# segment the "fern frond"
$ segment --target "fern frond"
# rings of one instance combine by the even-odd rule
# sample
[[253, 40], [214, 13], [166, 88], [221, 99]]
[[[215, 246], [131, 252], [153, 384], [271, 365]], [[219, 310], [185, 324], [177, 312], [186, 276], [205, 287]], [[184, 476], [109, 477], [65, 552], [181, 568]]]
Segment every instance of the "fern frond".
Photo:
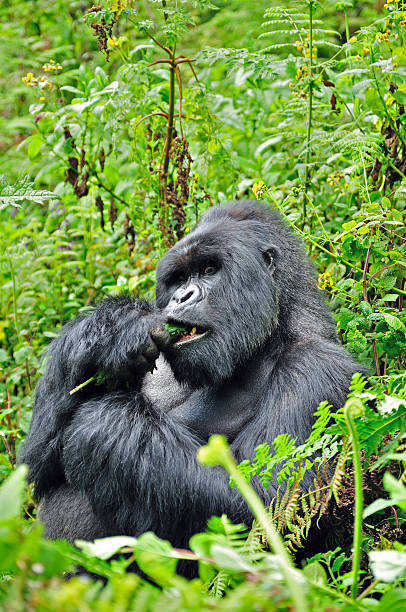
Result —
[[[349, 454], [351, 446], [348, 440], [345, 440], [342, 451], [338, 457], [335, 469], [333, 476], [330, 481], [330, 490], [337, 503], [338, 501], [338, 492], [344, 478], [345, 474], [345, 466], [348, 459]], [[324, 512], [330, 498], [330, 496], [326, 501], [322, 509]]]
[[45, 190], [40, 190], [34, 189], [34, 182], [27, 176], [13, 184], [10, 184], [5, 176], [1, 174], [0, 179], [0, 211], [8, 206], [21, 207], [20, 202], [26, 200], [32, 201], [38, 203], [43, 203], [48, 200], [54, 200], [58, 198], [52, 192]]
[[[296, 35], [302, 34], [305, 35], [308, 33], [308, 28], [300, 28], [295, 29], [292, 33], [292, 28], [285, 30], [281, 29], [277, 29], [272, 31], [264, 32], [257, 37], [261, 39], [268, 37], [282, 34], [292, 36], [293, 34]], [[332, 30], [317, 29], [313, 29], [314, 34], [324, 34], [335, 35], [338, 33]], [[324, 44], [325, 41], [321, 40], [319, 44]]]
[[266, 9], [264, 16], [266, 18], [275, 15], [283, 17], [288, 15], [295, 19], [299, 18], [308, 19], [308, 13], [301, 13], [296, 10], [298, 9], [278, 6]]
[[[263, 22], [260, 27], [266, 27], [270, 25], [279, 24], [287, 24], [291, 25], [291, 21], [287, 19], [272, 19], [274, 20]], [[303, 19], [297, 18], [293, 19], [296, 25], [300, 24], [304, 24], [309, 25], [309, 19], [308, 15], [303, 17]], [[313, 24], [316, 25], [322, 25], [323, 22], [320, 20], [313, 20]], [[292, 33], [291, 31], [290, 29], [290, 33]]]
[[270, 45], [263, 49], [262, 53], [269, 53], [276, 50], [289, 47], [296, 47], [296, 43], [292, 41], [292, 42], [275, 43], [275, 44]]
[[[341, 46], [337, 44], [330, 41], [322, 40], [317, 40], [317, 39], [313, 41], [313, 43], [316, 47], [320, 47], [324, 46], [325, 47], [329, 47], [333, 49], [341, 49]], [[323, 63], [323, 67], [325, 66]]]
[[225, 571], [220, 570], [210, 584], [208, 588], [210, 596], [216, 599], [222, 599], [225, 593], [229, 581], [229, 577]]

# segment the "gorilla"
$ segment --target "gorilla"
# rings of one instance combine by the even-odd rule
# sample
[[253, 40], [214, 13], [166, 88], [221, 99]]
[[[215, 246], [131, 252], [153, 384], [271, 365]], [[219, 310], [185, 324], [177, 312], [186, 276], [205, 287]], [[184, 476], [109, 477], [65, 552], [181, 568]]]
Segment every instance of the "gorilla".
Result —
[[[29, 465], [29, 478], [40, 501], [39, 515], [49, 539], [86, 540], [120, 534], [136, 536], [150, 530], [179, 547], [186, 547], [191, 534], [205, 529], [208, 517], [225, 513], [233, 521], [250, 525], [253, 516], [238, 492], [230, 487], [228, 476], [222, 468], [206, 469], [196, 461], [196, 451], [214, 433], [226, 435], [237, 461], [252, 458], [255, 447], [286, 432], [302, 443], [311, 431], [316, 407], [325, 400], [337, 408], [344, 404], [353, 372], [363, 370], [337, 342], [334, 321], [315, 282], [315, 271], [299, 240], [285, 225], [278, 212], [258, 202], [246, 200], [211, 207], [194, 229], [163, 256], [156, 269], [156, 301], [145, 302], [126, 294], [104, 300], [92, 311], [67, 324], [48, 349], [46, 373], [38, 383], [32, 422], [19, 460]], [[276, 486], [265, 490], [256, 485], [265, 504], [275, 496]], [[167, 332], [167, 323], [182, 329], [176, 336]], [[70, 395], [70, 392], [90, 377], [96, 378]], [[96, 381], [99, 372], [109, 375]]]

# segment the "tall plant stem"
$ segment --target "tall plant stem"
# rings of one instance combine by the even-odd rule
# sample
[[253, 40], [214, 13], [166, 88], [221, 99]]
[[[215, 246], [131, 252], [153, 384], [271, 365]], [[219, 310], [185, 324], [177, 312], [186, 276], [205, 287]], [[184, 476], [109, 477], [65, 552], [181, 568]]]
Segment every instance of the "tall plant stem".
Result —
[[346, 37], [346, 42], [348, 43], [350, 38], [349, 23], [347, 7], [345, 5], [344, 7], [344, 17], [345, 21]]
[[312, 125], [312, 119], [313, 87], [313, 12], [313, 3], [311, 0], [309, 3], [309, 92], [307, 118], [306, 141], [305, 174], [304, 187], [305, 191], [303, 201], [303, 226], [305, 225], [307, 213], [307, 196], [310, 180], [309, 164], [310, 162], [310, 144]]
[[359, 576], [361, 555], [362, 531], [363, 495], [362, 476], [362, 472], [360, 456], [360, 447], [358, 434], [352, 417], [361, 416], [364, 409], [361, 401], [357, 398], [351, 398], [346, 403], [344, 407], [344, 414], [348, 430], [351, 436], [353, 456], [355, 496], [353, 550], [352, 573], [353, 577], [352, 581], [351, 592], [353, 600], [357, 598]]
[[172, 141], [174, 123], [175, 93], [175, 78], [176, 74], [175, 51], [176, 48], [174, 44], [171, 55], [169, 86], [169, 105], [166, 136], [163, 154], [163, 158], [160, 169], [160, 204], [162, 225], [162, 229], [166, 236], [166, 241], [170, 242], [168, 225], [167, 202], [167, 184], [170, 154], [170, 149]]
[[198, 450], [197, 456], [199, 461], [204, 465], [212, 467], [220, 464], [233, 479], [238, 489], [251, 509], [255, 518], [262, 528], [269, 544], [278, 561], [280, 568], [292, 597], [295, 612], [308, 612], [305, 590], [299, 572], [295, 569], [284, 545], [282, 538], [275, 528], [263, 503], [258, 495], [242, 476], [224, 436], [216, 435], [210, 437], [208, 444]]
[[[343, 10], [344, 12], [345, 27], [346, 33], [346, 42], [348, 43], [350, 39], [349, 23], [347, 7], [345, 5]], [[346, 52], [346, 56], [348, 59], [349, 55], [349, 51], [347, 47]]]
[[18, 337], [19, 335], [19, 329], [17, 311], [17, 293], [15, 277], [14, 269], [11, 257], [7, 254], [7, 257], [9, 265], [12, 280], [13, 302], [13, 307], [14, 323], [17, 335]]

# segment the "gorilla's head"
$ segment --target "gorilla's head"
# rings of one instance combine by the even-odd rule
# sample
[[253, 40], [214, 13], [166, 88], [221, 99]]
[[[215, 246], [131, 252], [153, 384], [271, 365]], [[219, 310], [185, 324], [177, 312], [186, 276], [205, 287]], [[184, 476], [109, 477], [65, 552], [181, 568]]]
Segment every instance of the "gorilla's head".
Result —
[[[159, 262], [157, 270], [156, 304], [163, 311], [168, 321], [186, 328], [188, 332], [168, 349], [167, 356], [177, 378], [194, 386], [217, 384], [233, 375], [237, 367], [244, 364], [266, 345], [281, 344], [283, 337], [300, 332], [301, 323], [310, 331], [331, 328], [331, 322], [314, 283], [314, 273], [297, 239], [287, 230], [278, 213], [255, 201], [240, 201], [211, 208], [202, 218], [194, 230], [174, 246]], [[305, 302], [300, 322], [292, 323], [292, 314], [298, 316], [298, 294]]]

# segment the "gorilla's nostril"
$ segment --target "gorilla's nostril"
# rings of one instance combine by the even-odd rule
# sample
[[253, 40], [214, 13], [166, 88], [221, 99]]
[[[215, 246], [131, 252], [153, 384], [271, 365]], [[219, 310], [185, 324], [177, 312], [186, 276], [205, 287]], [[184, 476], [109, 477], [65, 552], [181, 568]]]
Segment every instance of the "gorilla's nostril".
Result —
[[188, 292], [182, 295], [179, 300], [179, 303], [183, 303], [188, 301], [193, 297], [194, 293], [193, 291], [188, 291]]

